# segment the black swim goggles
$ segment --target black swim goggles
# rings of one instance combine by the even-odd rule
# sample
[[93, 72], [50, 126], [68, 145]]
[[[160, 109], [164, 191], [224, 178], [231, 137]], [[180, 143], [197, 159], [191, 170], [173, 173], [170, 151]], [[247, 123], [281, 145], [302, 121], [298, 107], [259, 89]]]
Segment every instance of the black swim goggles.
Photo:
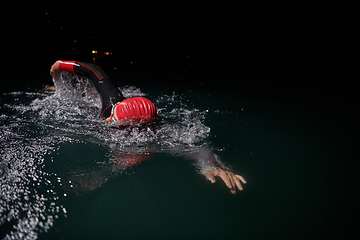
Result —
[[119, 121], [118, 120], [114, 118], [114, 112], [116, 107], [120, 102], [113, 104], [108, 107], [112, 106], [110, 118], [112, 123]]

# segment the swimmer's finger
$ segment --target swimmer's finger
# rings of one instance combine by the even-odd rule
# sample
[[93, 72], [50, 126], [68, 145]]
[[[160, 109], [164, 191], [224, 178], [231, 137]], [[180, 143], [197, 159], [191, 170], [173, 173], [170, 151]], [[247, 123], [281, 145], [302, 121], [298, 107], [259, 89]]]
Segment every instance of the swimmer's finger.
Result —
[[235, 175], [234, 177], [237, 188], [241, 191], [243, 190], [242, 186], [238, 177]]
[[235, 176], [231, 173], [227, 173], [230, 175], [229, 178], [231, 183], [231, 187], [230, 190], [233, 195], [234, 193], [235, 195], [236, 191], [237, 182], [235, 182], [239, 179], [235, 178]]
[[240, 175], [234, 175], [244, 184], [246, 184], [247, 183], [245, 179]]
[[225, 171], [221, 171], [219, 175], [230, 190], [232, 190], [233, 186], [230, 179], [229, 178], [229, 177]]
[[207, 178], [209, 179], [208, 180], [212, 181], [211, 182], [211, 183], [215, 183], [216, 181], [214, 177], [212, 176]]
[[59, 71], [54, 70], [56, 71], [52, 71], [50, 68], [50, 75], [53, 77], [55, 77], [58, 72]]
[[215, 183], [216, 182], [215, 177], [211, 174], [213, 173], [208, 173], [204, 175], [206, 176], [206, 178], [210, 181], [212, 182], [210, 183]]

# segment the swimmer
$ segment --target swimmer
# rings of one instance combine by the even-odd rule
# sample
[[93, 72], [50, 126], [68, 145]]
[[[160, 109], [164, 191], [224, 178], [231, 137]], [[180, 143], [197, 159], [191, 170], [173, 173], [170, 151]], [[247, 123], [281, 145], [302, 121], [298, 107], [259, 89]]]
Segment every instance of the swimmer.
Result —
[[59, 78], [60, 71], [66, 71], [78, 75], [87, 77], [91, 80], [100, 96], [102, 102], [101, 117], [106, 119], [106, 123], [119, 122], [123, 125], [127, 125], [131, 122], [132, 123], [147, 122], [157, 118], [156, 109], [153, 103], [148, 99], [141, 97], [132, 98], [126, 99], [120, 91], [103, 70], [98, 66], [93, 64], [74, 61], [57, 61], [51, 66], [50, 73], [53, 76], [55, 80]]
[[[125, 98], [121, 92], [100, 67], [94, 64], [75, 61], [71, 61], [57, 60], [51, 67], [50, 74], [55, 80], [59, 79], [61, 70], [81, 76], [87, 77], [91, 80], [100, 96], [102, 102], [101, 117], [104, 118], [107, 123], [114, 123], [118, 122], [122, 125], [145, 123], [157, 118], [156, 108], [151, 101], [143, 97]], [[200, 169], [200, 171], [210, 182], [215, 183], [215, 177], [217, 176], [221, 178], [234, 195], [236, 192], [236, 188], [241, 191], [243, 190], [241, 183], [245, 184], [246, 182], [242, 176], [232, 173], [229, 168], [225, 167], [223, 163], [213, 154], [200, 154], [196, 158], [196, 164]]]

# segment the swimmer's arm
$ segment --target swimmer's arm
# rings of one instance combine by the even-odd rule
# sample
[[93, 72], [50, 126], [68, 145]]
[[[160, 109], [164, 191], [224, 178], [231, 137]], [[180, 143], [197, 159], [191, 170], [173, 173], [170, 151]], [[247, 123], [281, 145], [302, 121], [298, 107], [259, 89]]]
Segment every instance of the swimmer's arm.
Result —
[[235, 174], [221, 162], [218, 156], [214, 154], [205, 153], [200, 153], [195, 156], [195, 164], [198, 168], [201, 174], [203, 174], [207, 179], [213, 183], [216, 183], [215, 177], [217, 176], [221, 178], [230, 190], [232, 194], [236, 194], [236, 188], [241, 191], [243, 191], [242, 184], [246, 184], [246, 180], [242, 176]]
[[51, 66], [50, 70], [50, 74], [53, 78], [55, 74], [60, 74], [60, 71], [64, 71], [72, 73], [76, 73], [74, 71], [74, 65], [79, 65], [75, 63], [77, 62], [75, 61], [66, 61], [58, 60]]
[[107, 75], [100, 67], [90, 63], [87, 63], [75, 61], [61, 60], [57, 60], [51, 67], [50, 72], [51, 76], [53, 76], [61, 71], [65, 71], [74, 74], [82, 76], [89, 77], [92, 81], [97, 89], [98, 89], [97, 84], [95, 83], [99, 82], [100, 83], [105, 78], [109, 78]]

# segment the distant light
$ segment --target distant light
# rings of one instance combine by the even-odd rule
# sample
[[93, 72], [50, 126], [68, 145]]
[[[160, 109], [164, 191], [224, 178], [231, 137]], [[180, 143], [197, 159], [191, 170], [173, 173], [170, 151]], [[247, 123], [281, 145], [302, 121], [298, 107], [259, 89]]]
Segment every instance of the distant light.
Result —
[[92, 50], [93, 55], [94, 54], [97, 54], [97, 51], [96, 50]]

